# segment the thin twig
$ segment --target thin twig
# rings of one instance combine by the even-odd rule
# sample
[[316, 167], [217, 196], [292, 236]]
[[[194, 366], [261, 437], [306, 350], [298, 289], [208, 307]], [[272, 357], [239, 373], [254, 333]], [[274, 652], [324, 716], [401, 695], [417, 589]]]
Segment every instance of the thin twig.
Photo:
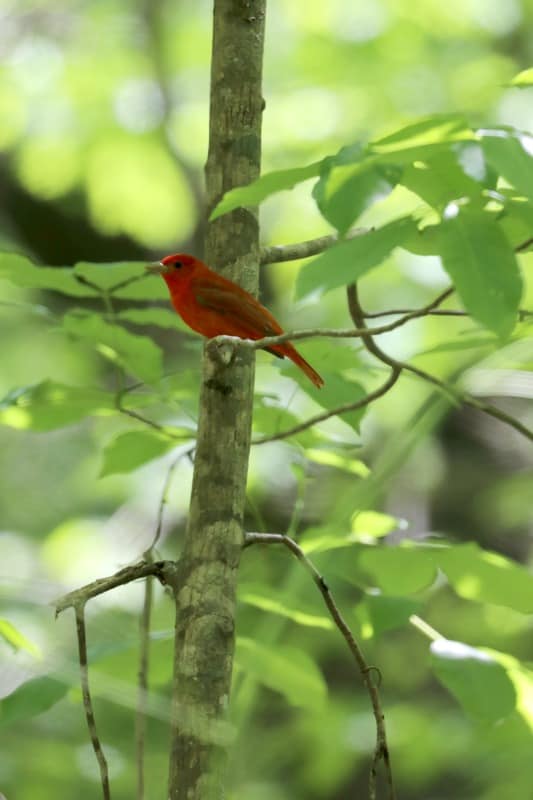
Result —
[[[413, 309], [407, 308], [402, 308], [400, 309], [388, 309], [383, 311], [373, 312], [364, 311], [364, 319], [372, 319], [403, 314], [408, 314], [412, 313]], [[428, 316], [462, 317], [470, 317], [469, 313], [465, 311], [456, 309], [435, 309], [427, 312]], [[518, 318], [521, 321], [533, 315], [533, 311], [526, 309], [518, 309]]]
[[[221, 348], [228, 346], [235, 348], [240, 347], [254, 350], [261, 349], [267, 349], [286, 342], [314, 338], [364, 338], [369, 335], [376, 335], [390, 332], [402, 326], [411, 320], [425, 316], [435, 307], [453, 293], [453, 287], [449, 287], [434, 300], [427, 305], [412, 311], [396, 320], [386, 324], [368, 329], [362, 318], [362, 324], [350, 329], [341, 329], [319, 328], [285, 332], [279, 335], [260, 338], [255, 340], [226, 335], [215, 336], [211, 341]], [[232, 361], [226, 354], [225, 361]]]
[[374, 800], [376, 796], [376, 774], [379, 761], [383, 760], [388, 788], [389, 800], [394, 800], [395, 796], [389, 750], [387, 742], [384, 713], [381, 704], [378, 688], [372, 676], [377, 669], [367, 663], [362, 651], [340, 611], [325, 580], [314, 565], [295, 541], [289, 537], [281, 534], [263, 533], [246, 533], [244, 547], [254, 544], [282, 544], [295, 556], [309, 573], [320, 592], [335, 624], [347, 643], [357, 665], [370, 698], [376, 725], [376, 743], [371, 768], [369, 783], [369, 797]]
[[533, 243], [533, 237], [530, 237], [515, 247], [515, 252], [518, 253], [528, 250], [529, 248]]
[[[494, 406], [466, 393], [462, 393], [437, 377], [411, 364], [395, 359], [383, 351], [373, 338], [376, 329], [366, 327], [364, 312], [360, 304], [356, 284], [352, 284], [347, 287], [347, 293], [349, 312], [356, 327], [366, 329], [361, 337], [366, 349], [379, 360], [392, 368], [396, 368], [402, 372], [409, 372], [434, 385], [454, 399], [459, 403], [463, 403], [479, 410], [486, 414], [503, 422], [512, 427], [527, 438], [533, 441], [533, 431], [511, 416]], [[430, 310], [450, 294], [449, 290], [437, 298], [431, 306], [425, 307]]]
[[115, 395], [115, 407], [117, 411], [136, 420], [169, 438], [176, 441], [183, 441], [191, 438], [194, 433], [180, 434], [174, 433], [171, 429], [152, 420], [132, 409], [128, 408], [123, 405], [123, 396], [132, 390], [130, 386], [119, 391]]
[[[138, 682], [138, 695], [135, 725], [136, 756], [137, 768], [137, 800], [144, 800], [145, 792], [145, 776], [144, 771], [145, 761], [144, 757], [145, 747], [146, 724], [147, 720], [146, 715], [148, 692], [149, 653], [151, 619], [153, 600], [153, 575], [148, 575], [145, 580], [143, 606], [139, 623], [139, 659]], [[153, 563], [151, 548], [144, 554], [147, 564]]]
[[263, 444], [288, 438], [332, 417], [360, 409], [368, 405], [372, 402], [385, 394], [396, 382], [400, 375], [400, 370], [394, 367], [386, 381], [379, 387], [362, 398], [354, 402], [344, 404], [333, 409], [320, 413], [297, 425], [291, 428], [272, 435], [259, 438], [252, 441], [252, 444], [256, 445]]
[[[415, 309], [405, 308], [398, 309], [388, 309], [383, 311], [373, 312], [364, 311], [364, 319], [371, 319], [389, 316], [409, 314]], [[467, 312], [461, 310], [447, 309], [435, 309], [427, 312], [427, 315], [448, 316], [453, 316], [464, 317], [469, 316]]]
[[78, 644], [81, 684], [83, 701], [88, 729], [90, 734], [91, 741], [99, 767], [104, 800], [110, 800], [111, 796], [110, 791], [108, 766], [97, 732], [91, 696], [89, 686], [87, 655], [86, 634], [84, 614], [84, 610], [85, 604], [82, 602], [75, 605], [76, 624]]
[[[281, 245], [266, 247], [261, 250], [260, 257], [260, 264], [266, 264], [284, 262], [307, 258], [321, 253], [328, 249], [339, 242], [339, 237], [335, 234], [331, 234], [313, 239], [287, 245]], [[348, 240], [370, 232], [373, 228], [357, 228], [350, 231], [343, 240]]]
[[171, 463], [168, 468], [161, 495], [158, 511], [155, 534], [153, 539], [148, 549], [145, 554], [151, 553], [156, 546], [161, 536], [163, 521], [164, 509], [168, 501], [168, 495], [172, 479], [175, 471], [178, 465], [184, 457], [190, 457], [197, 445], [193, 444], [178, 454], [176, 458]]
[[56, 617], [67, 608], [76, 607], [99, 595], [136, 580], [152, 575], [156, 576], [161, 583], [165, 585], [169, 582], [168, 577], [169, 572], [172, 568], [174, 562], [168, 561], [160, 561], [152, 563], [142, 561], [137, 564], [123, 568], [110, 576], [96, 580], [78, 589], [71, 591], [57, 600], [55, 604], [56, 610]]
[[[146, 576], [143, 604], [139, 625], [139, 660], [138, 683], [138, 695], [135, 736], [136, 740], [137, 770], [137, 800], [144, 800], [145, 790], [144, 761], [146, 726], [146, 713], [148, 693], [148, 684], [151, 617], [153, 602], [153, 575]], [[177, 456], [169, 466], [164, 483], [159, 504], [155, 532], [152, 542], [144, 554], [146, 564], [153, 564], [153, 551], [160, 539], [163, 523], [164, 509], [168, 501], [168, 495], [174, 471], [182, 459], [186, 456], [190, 456], [196, 445], [192, 445]]]

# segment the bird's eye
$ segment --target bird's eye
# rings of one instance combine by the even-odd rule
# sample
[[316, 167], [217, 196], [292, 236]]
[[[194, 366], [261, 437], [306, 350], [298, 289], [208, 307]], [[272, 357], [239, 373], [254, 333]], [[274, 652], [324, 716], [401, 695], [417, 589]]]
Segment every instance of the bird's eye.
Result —
[[181, 268], [183, 265], [181, 261], [177, 261], [175, 262], [174, 263], [174, 267], [177, 269]]

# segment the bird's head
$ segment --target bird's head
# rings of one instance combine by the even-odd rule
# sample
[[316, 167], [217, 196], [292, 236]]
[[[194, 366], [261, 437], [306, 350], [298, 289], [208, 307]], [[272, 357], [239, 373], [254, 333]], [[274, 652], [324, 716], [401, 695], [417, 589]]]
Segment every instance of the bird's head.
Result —
[[198, 263], [197, 259], [192, 256], [181, 253], [165, 256], [160, 262], [149, 264], [146, 268], [148, 272], [161, 275], [167, 282], [171, 282], [182, 279], [188, 275], [190, 275]]

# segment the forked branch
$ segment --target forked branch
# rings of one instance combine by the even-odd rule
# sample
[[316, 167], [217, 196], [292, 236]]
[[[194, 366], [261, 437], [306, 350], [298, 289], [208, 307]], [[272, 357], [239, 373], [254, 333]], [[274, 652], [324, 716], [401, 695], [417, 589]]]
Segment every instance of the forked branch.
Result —
[[343, 617], [324, 578], [296, 542], [291, 538], [282, 534], [264, 533], [245, 533], [245, 547], [255, 544], [282, 544], [294, 555], [310, 575], [321, 594], [333, 621], [345, 640], [357, 665], [370, 698], [376, 725], [376, 741], [369, 779], [369, 800], [375, 800], [376, 796], [377, 769], [379, 762], [383, 761], [388, 791], [389, 800], [395, 800], [395, 793], [393, 781], [389, 749], [387, 741], [384, 712], [381, 703], [378, 687], [373, 678], [374, 673], [380, 674], [377, 668], [368, 664], [360, 647]]

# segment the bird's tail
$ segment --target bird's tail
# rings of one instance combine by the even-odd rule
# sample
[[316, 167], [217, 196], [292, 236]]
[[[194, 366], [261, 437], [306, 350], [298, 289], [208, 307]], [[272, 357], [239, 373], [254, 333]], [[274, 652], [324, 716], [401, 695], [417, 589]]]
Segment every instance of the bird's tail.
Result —
[[321, 388], [324, 384], [324, 380], [322, 378], [316, 371], [300, 354], [290, 343], [285, 343], [279, 347], [279, 353], [293, 361], [306, 375], [317, 388]]

